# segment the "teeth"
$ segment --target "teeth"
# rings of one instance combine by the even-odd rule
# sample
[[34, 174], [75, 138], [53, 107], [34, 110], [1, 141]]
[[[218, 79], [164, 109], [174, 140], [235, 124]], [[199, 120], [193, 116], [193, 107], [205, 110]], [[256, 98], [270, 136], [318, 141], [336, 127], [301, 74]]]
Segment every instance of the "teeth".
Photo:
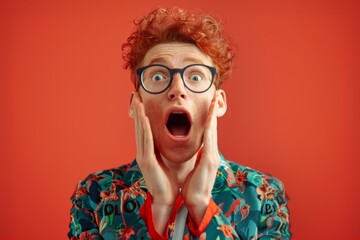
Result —
[[174, 111], [171, 113], [176, 114], [184, 114], [184, 112], [180, 111]]

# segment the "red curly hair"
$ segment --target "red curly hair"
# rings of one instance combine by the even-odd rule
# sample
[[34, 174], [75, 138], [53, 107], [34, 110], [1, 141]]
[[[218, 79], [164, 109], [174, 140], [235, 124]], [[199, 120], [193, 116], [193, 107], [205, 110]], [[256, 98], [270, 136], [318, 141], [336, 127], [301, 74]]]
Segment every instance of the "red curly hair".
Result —
[[151, 12], [143, 18], [134, 22], [136, 29], [122, 46], [123, 54], [123, 58], [125, 62], [124, 67], [126, 69], [130, 68], [131, 72], [131, 78], [135, 86], [138, 85], [135, 72], [136, 68], [138, 68], [149, 49], [160, 43], [173, 42], [180, 42], [191, 43], [197, 46], [202, 52], [211, 57], [217, 69], [218, 76], [215, 81], [215, 85], [218, 89], [222, 85], [223, 81], [230, 76], [234, 54], [231, 49], [227, 40], [223, 35], [221, 25], [212, 17], [205, 14], [193, 14], [179, 8], [175, 7], [170, 9], [164, 8], [159, 8]]

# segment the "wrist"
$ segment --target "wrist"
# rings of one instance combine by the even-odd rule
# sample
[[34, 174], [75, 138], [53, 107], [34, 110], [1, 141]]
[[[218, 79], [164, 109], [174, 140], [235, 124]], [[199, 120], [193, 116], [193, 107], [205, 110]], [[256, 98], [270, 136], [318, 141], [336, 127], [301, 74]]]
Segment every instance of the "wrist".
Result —
[[166, 229], [168, 224], [168, 221], [170, 217], [172, 211], [173, 205], [168, 204], [164, 204], [157, 202], [154, 199], [154, 202], [152, 204], [152, 211], [154, 220], [154, 224], [157, 231], [158, 232], [162, 235], [164, 235]]
[[185, 203], [188, 209], [190, 217], [192, 220], [195, 226], [199, 226], [203, 219], [207, 209], [208, 208], [211, 197], [205, 197], [199, 201], [195, 204], [194, 203], [190, 204]]
[[207, 206], [209, 203], [210, 199], [212, 199], [212, 196], [210, 191], [202, 192], [193, 192], [189, 197], [187, 193], [182, 193], [182, 196], [187, 207], [194, 207]]
[[209, 203], [203, 216], [200, 220], [196, 220], [195, 218], [190, 215], [190, 211], [198, 211], [197, 207], [193, 208], [189, 210], [189, 224], [188, 224], [190, 231], [195, 237], [199, 237], [206, 229], [212, 220], [214, 216], [219, 209], [216, 203], [211, 199], [210, 199]]

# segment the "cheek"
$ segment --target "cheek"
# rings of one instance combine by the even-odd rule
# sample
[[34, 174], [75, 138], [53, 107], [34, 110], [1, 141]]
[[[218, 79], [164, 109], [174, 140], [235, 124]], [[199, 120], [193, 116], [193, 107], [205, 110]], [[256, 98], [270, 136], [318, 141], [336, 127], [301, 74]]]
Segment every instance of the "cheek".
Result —
[[143, 96], [147, 94], [145, 92], [145, 94], [141, 92], [140, 96], [144, 107], [145, 113], [148, 117], [151, 115], [153, 115], [153, 112], [156, 111], [156, 108], [155, 108], [157, 104], [154, 98], [152, 98], [148, 96]]
[[200, 126], [205, 126], [209, 112], [210, 102], [205, 101], [207, 102], [204, 102], [196, 104], [197, 108], [195, 112], [196, 112], [196, 116], [195, 116], [199, 121]]
[[163, 119], [162, 121], [161, 116], [163, 116], [161, 109], [160, 104], [154, 101], [147, 101], [144, 103], [145, 113], [146, 115], [149, 119], [152, 129], [154, 129], [154, 127], [159, 126], [163, 124]]

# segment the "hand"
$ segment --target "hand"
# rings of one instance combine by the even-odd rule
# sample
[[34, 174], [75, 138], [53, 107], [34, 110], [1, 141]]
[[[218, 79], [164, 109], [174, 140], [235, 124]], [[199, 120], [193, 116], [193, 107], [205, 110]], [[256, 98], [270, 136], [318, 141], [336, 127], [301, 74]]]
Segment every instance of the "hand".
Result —
[[155, 151], [150, 123], [148, 118], [145, 114], [144, 106], [137, 92], [135, 92], [132, 99], [131, 108], [133, 119], [134, 117], [136, 136], [136, 160], [141, 170], [149, 191], [153, 198], [153, 202], [156, 203], [172, 206], [178, 193], [178, 189], [171, 180], [171, 171], [167, 168], [159, 155], [155, 153]]
[[195, 165], [194, 169], [191, 171], [186, 179], [182, 192], [182, 196], [187, 207], [190, 215], [197, 225], [201, 222], [211, 198], [211, 193], [215, 180], [220, 160], [217, 142], [217, 121], [218, 99], [218, 94], [216, 94], [211, 103], [203, 137], [203, 151], [200, 160]]
[[150, 123], [148, 118], [145, 114], [145, 110], [138, 93], [134, 93], [131, 104], [130, 115], [134, 118], [136, 135], [136, 159], [145, 180], [147, 187], [153, 198], [152, 211], [156, 228], [159, 233], [163, 233], [166, 228], [167, 221], [170, 216], [174, 203], [178, 193], [178, 188], [173, 181], [169, 181], [172, 179], [170, 170], [165, 165], [160, 156], [155, 151]]

